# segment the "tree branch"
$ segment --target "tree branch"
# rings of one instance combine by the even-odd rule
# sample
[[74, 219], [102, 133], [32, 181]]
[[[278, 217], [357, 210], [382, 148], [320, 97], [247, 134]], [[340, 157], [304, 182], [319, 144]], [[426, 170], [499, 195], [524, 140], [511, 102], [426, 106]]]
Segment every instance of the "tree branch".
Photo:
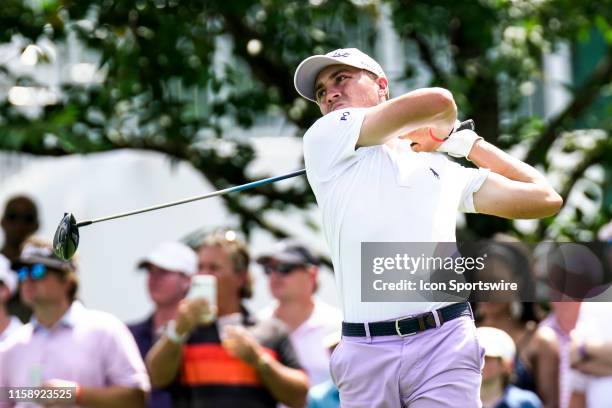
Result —
[[[564, 201], [566, 201], [573, 187], [580, 177], [591, 166], [600, 162], [600, 161], [605, 155], [606, 151], [603, 147], [598, 145], [587, 154], [582, 162], [578, 166], [574, 167], [572, 172], [568, 176], [568, 180], [560, 192], [560, 194]], [[609, 148], [608, 151], [609, 154]]]
[[[290, 234], [265, 220], [263, 216], [260, 216], [256, 213], [242, 205], [237, 197], [232, 195], [225, 195], [221, 197], [225, 200], [228, 207], [232, 209], [232, 211], [240, 216], [244, 222], [244, 220], [254, 221], [258, 226], [270, 232], [278, 239], [282, 239], [291, 237]], [[329, 267], [333, 274], [333, 265], [330, 259], [326, 257], [321, 257], [320, 261], [328, 267]]]
[[[568, 176], [568, 180], [562, 188], [560, 194], [564, 201], [566, 202], [575, 184], [590, 166], [600, 163], [602, 158], [607, 157], [612, 153], [612, 146], [608, 140], [604, 139], [588, 152], [583, 159], [573, 170]], [[545, 230], [545, 224], [540, 220], [536, 232], [536, 236], [543, 237]]]
[[526, 157], [525, 161], [529, 164], [533, 165], [545, 162], [545, 157], [548, 150], [556, 138], [558, 133], [563, 127], [567, 120], [578, 117], [581, 114], [589, 107], [598, 96], [601, 90], [602, 86], [608, 82], [612, 76], [612, 47], [608, 47], [604, 59], [597, 66], [590, 77], [578, 91], [570, 104], [551, 121], [540, 137], [532, 145]]
[[414, 30], [409, 33], [409, 38], [415, 41], [422, 59], [427, 65], [433, 73], [434, 78], [440, 81], [440, 85], [444, 87], [448, 87], [448, 83], [446, 74], [438, 67], [434, 59], [434, 56], [428, 45], [424, 39]]

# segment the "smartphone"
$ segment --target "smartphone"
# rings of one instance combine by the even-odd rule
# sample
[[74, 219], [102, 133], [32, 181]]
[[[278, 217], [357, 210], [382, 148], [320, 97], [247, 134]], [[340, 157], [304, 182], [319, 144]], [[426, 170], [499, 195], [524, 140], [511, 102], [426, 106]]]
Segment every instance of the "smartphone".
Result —
[[190, 289], [187, 296], [188, 299], [201, 298], [206, 299], [211, 309], [211, 313], [205, 314], [202, 318], [202, 322], [207, 323], [211, 322], [216, 318], [217, 296], [217, 281], [215, 276], [211, 275], [196, 275], [192, 277]]

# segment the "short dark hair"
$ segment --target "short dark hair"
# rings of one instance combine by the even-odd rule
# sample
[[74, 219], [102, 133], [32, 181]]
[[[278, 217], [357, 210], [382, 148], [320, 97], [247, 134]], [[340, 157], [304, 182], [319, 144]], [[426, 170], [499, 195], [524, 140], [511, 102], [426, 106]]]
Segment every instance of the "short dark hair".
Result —
[[[363, 71], [372, 79], [375, 81], [380, 77], [376, 74], [370, 71], [364, 69]], [[390, 91], [388, 87], [387, 86], [387, 91], [385, 95], [385, 100], [388, 100], [390, 97]]]

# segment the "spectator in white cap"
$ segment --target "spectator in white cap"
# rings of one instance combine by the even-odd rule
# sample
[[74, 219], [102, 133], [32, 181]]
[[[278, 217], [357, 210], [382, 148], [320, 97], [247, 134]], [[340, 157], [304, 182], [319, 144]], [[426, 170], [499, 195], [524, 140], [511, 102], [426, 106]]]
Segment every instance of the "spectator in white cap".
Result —
[[[179, 242], [168, 241], [160, 244], [138, 263], [138, 267], [146, 270], [148, 275], [147, 288], [151, 299], [155, 306], [153, 313], [143, 321], [128, 326], [138, 345], [141, 354], [144, 358], [163, 331], [167, 323], [175, 317], [178, 304], [186, 295], [190, 287], [191, 277], [197, 273], [197, 254], [186, 245]], [[151, 408], [167, 408], [172, 407], [172, 397], [166, 390], [154, 389], [146, 405]]]
[[482, 375], [481, 398], [484, 408], [508, 408], [512, 407], [529, 408], [535, 408], [543, 406], [536, 393], [518, 388], [509, 383], [516, 352], [516, 346], [511, 336], [504, 331], [493, 327], [478, 327], [477, 332], [477, 337], [481, 346], [485, 349], [485, 363]]
[[12, 295], [16, 292], [17, 286], [17, 276], [10, 268], [10, 263], [7, 258], [0, 254], [0, 343], [1, 343], [10, 336], [9, 335], [22, 326], [21, 320], [13, 316], [10, 316], [7, 310], [7, 304]]

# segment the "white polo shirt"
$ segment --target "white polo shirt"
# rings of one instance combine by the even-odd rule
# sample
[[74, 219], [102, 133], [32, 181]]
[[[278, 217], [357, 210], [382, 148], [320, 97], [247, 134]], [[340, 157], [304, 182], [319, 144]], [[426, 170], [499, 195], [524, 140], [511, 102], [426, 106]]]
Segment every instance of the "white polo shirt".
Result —
[[457, 211], [474, 212], [473, 195], [485, 181], [490, 170], [465, 168], [439, 153], [416, 153], [411, 150], [409, 142], [397, 139], [387, 144], [355, 149], [367, 108], [350, 108], [332, 112], [319, 119], [304, 135], [304, 155], [308, 179], [322, 212], [324, 232], [331, 254], [340, 300], [346, 322], [369, 322], [393, 319], [436, 309], [450, 304], [446, 302], [361, 302], [361, 242], [454, 242]]
[[[340, 330], [342, 319], [342, 315], [340, 310], [320, 300], [315, 298], [313, 311], [306, 321], [296, 328], [290, 334], [290, 339], [300, 362], [309, 377], [310, 386], [312, 386], [331, 380], [329, 369], [330, 352], [324, 343], [325, 338]], [[274, 317], [274, 311], [278, 305], [278, 301], [258, 313], [258, 318], [265, 319]]]

